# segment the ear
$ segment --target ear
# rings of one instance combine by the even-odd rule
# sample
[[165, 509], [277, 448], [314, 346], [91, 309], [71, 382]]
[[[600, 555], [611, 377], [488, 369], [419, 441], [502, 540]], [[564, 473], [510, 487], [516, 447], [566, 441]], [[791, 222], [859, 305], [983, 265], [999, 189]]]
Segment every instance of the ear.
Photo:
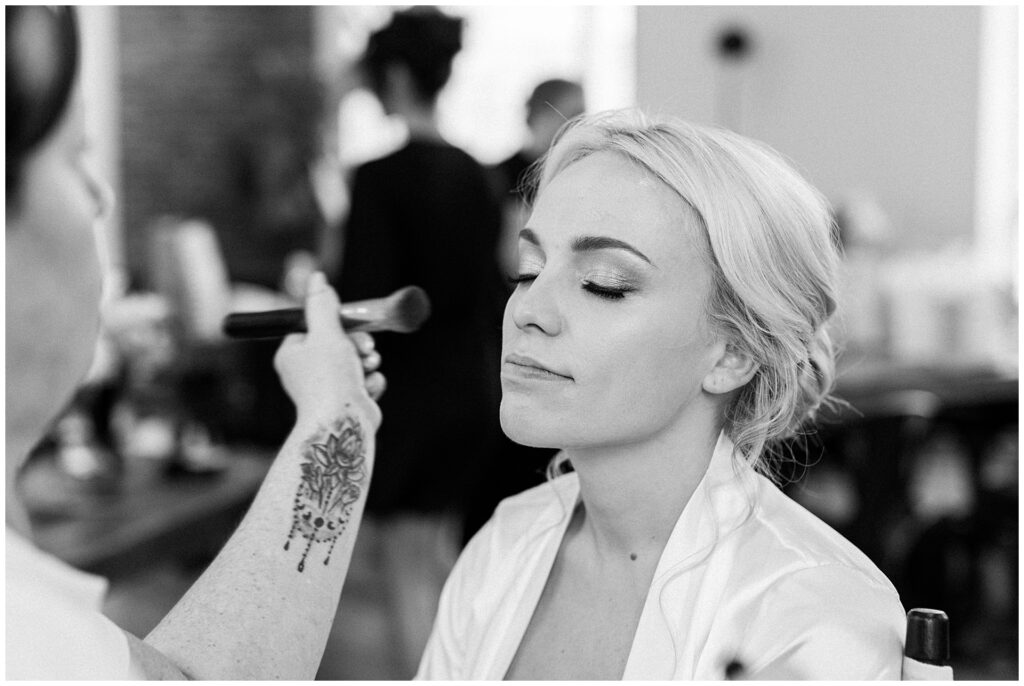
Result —
[[713, 367], [703, 379], [702, 387], [706, 392], [714, 394], [724, 394], [739, 388], [749, 382], [759, 368], [759, 364], [748, 354], [742, 351], [731, 343], [726, 343], [723, 352]]

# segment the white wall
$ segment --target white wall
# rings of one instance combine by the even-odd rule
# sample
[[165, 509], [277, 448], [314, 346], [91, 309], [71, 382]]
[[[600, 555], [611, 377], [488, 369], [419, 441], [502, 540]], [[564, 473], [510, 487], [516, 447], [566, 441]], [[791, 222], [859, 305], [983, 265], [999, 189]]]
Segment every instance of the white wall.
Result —
[[606, 4], [594, 6], [560, 5], [500, 5], [447, 6], [447, 11], [466, 20], [463, 36], [464, 46], [454, 63], [452, 79], [439, 98], [440, 127], [447, 137], [485, 163], [496, 163], [516, 151], [526, 138], [525, 105], [532, 89], [544, 79], [561, 78], [582, 81], [589, 109], [605, 109], [633, 104], [634, 7]]
[[[978, 6], [958, 7], [686, 7], [650, 6], [639, 8], [637, 20], [637, 104], [698, 121], [726, 124], [772, 145], [793, 160], [806, 176], [835, 202], [852, 190], [864, 189], [875, 195], [894, 221], [900, 248], [929, 248], [960, 238], [971, 241], [974, 210], [980, 14]], [[725, 24], [745, 25], [755, 40], [753, 56], [741, 67], [724, 68], [714, 52], [714, 39]], [[723, 93], [722, 84], [734, 86]]]

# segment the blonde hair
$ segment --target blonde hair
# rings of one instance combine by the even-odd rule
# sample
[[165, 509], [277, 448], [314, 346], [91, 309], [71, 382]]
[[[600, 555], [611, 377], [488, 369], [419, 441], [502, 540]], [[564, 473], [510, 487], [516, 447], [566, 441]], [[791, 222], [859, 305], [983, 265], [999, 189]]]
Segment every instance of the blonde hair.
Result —
[[[539, 196], [555, 176], [574, 162], [600, 151], [614, 152], [634, 161], [674, 190], [699, 219], [713, 274], [713, 287], [705, 309], [712, 325], [741, 351], [750, 355], [760, 367], [727, 408], [725, 430], [744, 459], [759, 472], [774, 477], [779, 441], [800, 434], [833, 389], [835, 365], [833, 347], [825, 325], [836, 307], [836, 273], [838, 258], [833, 217], [827, 200], [770, 147], [730, 131], [666, 117], [649, 118], [637, 110], [619, 110], [578, 117], [565, 125], [536, 171]], [[553, 463], [550, 473], [556, 473], [565, 465]]]

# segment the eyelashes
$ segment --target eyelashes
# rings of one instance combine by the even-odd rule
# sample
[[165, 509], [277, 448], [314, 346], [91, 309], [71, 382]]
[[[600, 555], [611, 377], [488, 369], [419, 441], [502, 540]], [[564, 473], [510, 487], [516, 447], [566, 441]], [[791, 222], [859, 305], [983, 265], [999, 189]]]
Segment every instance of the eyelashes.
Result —
[[611, 288], [602, 286], [589, 281], [583, 281], [583, 288], [584, 290], [598, 297], [609, 300], [620, 300], [625, 298], [626, 294], [633, 291], [634, 289], [626, 287]]
[[[620, 286], [614, 287], [604, 286], [584, 278], [581, 285], [583, 290], [597, 297], [607, 300], [615, 301], [624, 299], [627, 294], [636, 290], [633, 286]], [[517, 286], [524, 283], [532, 282], [538, 276], [535, 274], [518, 274], [507, 277], [510, 285]]]

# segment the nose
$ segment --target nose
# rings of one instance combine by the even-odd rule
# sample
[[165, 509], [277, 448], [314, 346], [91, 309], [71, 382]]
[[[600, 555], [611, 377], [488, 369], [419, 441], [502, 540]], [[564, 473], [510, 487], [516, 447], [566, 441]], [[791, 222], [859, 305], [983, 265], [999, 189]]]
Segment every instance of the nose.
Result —
[[556, 336], [562, 329], [562, 315], [554, 283], [546, 279], [543, 273], [532, 282], [518, 288], [509, 299], [508, 304], [512, 319], [517, 328], [523, 331], [534, 330], [547, 335]]

